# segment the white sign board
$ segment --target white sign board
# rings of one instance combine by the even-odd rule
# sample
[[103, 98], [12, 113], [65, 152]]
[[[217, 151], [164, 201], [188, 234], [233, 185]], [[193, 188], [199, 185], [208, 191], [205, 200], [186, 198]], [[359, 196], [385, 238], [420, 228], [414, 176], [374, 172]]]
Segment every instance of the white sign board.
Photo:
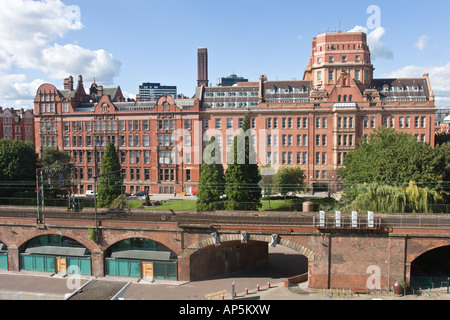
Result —
[[341, 225], [341, 212], [339, 211], [335, 211], [335, 217], [336, 227], [339, 227], [340, 229]]
[[358, 219], [357, 221], [358, 217], [357, 219], [358, 213], [356, 211], [352, 211], [352, 228], [357, 228], [358, 226]]
[[325, 212], [323, 211], [318, 212], [320, 213], [320, 219], [319, 223], [320, 227], [325, 227]]
[[374, 213], [372, 211], [368, 211], [368, 227], [370, 228], [374, 228]]

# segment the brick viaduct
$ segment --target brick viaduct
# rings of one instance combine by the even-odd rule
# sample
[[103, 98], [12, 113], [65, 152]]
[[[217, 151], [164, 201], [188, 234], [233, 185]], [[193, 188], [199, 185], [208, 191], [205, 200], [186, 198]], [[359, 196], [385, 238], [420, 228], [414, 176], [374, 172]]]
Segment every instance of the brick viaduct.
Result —
[[[94, 220], [94, 209], [85, 209], [80, 213], [69, 213], [62, 209], [46, 208], [45, 223], [37, 223], [35, 208], [0, 207], [0, 241], [7, 246], [9, 271], [20, 271], [19, 256], [20, 247], [29, 240], [44, 234], [56, 234], [74, 239], [91, 251], [92, 277], [105, 277], [104, 259], [105, 251], [114, 244], [127, 238], [145, 238], [155, 240], [175, 252], [178, 257], [178, 281], [194, 281], [252, 267], [268, 261], [268, 245], [280, 245], [293, 249], [308, 259], [309, 286], [313, 288], [343, 288], [366, 287], [370, 277], [378, 272], [380, 289], [390, 288], [397, 277], [404, 277], [409, 283], [411, 272], [411, 263], [419, 256], [433, 249], [450, 245], [450, 220], [445, 216], [389, 215], [375, 214], [375, 226], [368, 228], [365, 215], [359, 214], [357, 228], [350, 225], [351, 218], [343, 214], [341, 228], [335, 228], [331, 212], [324, 226], [319, 226], [319, 213], [244, 212], [204, 214], [194, 213], [153, 212], [136, 210], [132, 212], [109, 212], [99, 210]], [[98, 241], [88, 240], [88, 230], [97, 226], [99, 231]]]

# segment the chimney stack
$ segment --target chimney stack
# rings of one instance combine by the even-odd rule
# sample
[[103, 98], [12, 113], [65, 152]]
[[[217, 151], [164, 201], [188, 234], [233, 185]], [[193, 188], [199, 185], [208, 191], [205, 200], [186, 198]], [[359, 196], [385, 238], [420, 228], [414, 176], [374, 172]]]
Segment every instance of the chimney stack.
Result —
[[208, 55], [207, 48], [199, 48], [198, 51], [198, 86], [203, 86], [208, 87], [209, 80], [208, 79]]
[[71, 76], [68, 78], [64, 79], [64, 90], [74, 91], [73, 90], [73, 77]]

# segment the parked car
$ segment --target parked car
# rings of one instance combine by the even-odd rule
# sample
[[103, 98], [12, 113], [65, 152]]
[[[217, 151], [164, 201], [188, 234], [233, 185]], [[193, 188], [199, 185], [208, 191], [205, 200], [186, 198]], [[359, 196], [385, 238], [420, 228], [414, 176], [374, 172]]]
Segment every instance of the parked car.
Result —
[[132, 195], [138, 197], [146, 196], [147, 193], [144, 191], [140, 191], [142, 192], [138, 192], [134, 194]]

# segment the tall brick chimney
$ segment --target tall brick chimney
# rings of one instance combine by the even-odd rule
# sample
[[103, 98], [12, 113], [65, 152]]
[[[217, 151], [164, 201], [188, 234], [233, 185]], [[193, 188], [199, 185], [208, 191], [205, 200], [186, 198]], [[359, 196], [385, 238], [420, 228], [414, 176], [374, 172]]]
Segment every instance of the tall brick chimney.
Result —
[[199, 48], [198, 51], [198, 86], [203, 86], [208, 87], [209, 80], [208, 79], [208, 55], [207, 48]]

